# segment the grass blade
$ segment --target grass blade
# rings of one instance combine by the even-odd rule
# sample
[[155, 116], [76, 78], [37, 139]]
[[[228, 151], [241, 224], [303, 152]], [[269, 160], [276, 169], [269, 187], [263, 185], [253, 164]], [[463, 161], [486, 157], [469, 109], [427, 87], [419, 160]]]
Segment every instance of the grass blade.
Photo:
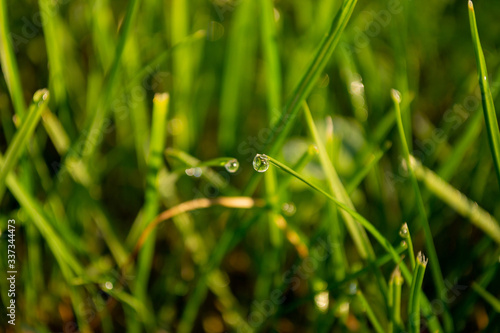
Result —
[[422, 284], [424, 275], [428, 260], [419, 251], [417, 258], [416, 268], [414, 271], [413, 277], [410, 289], [410, 294], [408, 306], [408, 311], [410, 328], [410, 332], [414, 332], [416, 333], [420, 332], [420, 301]]
[[433, 172], [424, 166], [412, 156], [410, 158], [417, 179], [424, 183], [429, 190], [431, 192], [447, 204], [465, 218], [469, 219], [471, 223], [482, 230], [498, 244], [500, 244], [500, 226], [497, 220], [476, 203], [472, 201]]
[[357, 292], [357, 296], [361, 303], [368, 318], [373, 326], [375, 331], [379, 333], [384, 333], [385, 331], [379, 321], [376, 317], [370, 305], [367, 301], [363, 294], [359, 289]]
[[273, 113], [281, 109], [281, 103], [282, 83], [280, 63], [277, 41], [275, 16], [273, 4], [273, 0], [260, 0], [260, 10], [262, 23], [261, 34], [262, 43], [266, 73], [267, 102], [269, 125], [274, 127], [276, 120]]
[[4, 162], [0, 170], [0, 202], [1, 202], [5, 189], [5, 182], [8, 175], [15, 166], [23, 151], [28, 141], [31, 137], [37, 125], [43, 111], [46, 107], [49, 99], [49, 92], [45, 89], [37, 91], [34, 95], [32, 105], [30, 106], [29, 113], [26, 119], [24, 119], [20, 128], [16, 133], [12, 141], [7, 150]]
[[[379, 243], [391, 256], [394, 263], [398, 264], [404, 277], [407, 282], [411, 283], [412, 279], [411, 273], [406, 266], [402, 264], [398, 254], [391, 244], [372, 224], [361, 215], [344, 204], [317, 186], [308, 181], [287, 166], [269, 156], [264, 155], [263, 157], [269, 159], [269, 162], [286, 172], [300, 180], [315, 190], [321, 193], [331, 200], [340, 208], [346, 211], [362, 225]], [[439, 325], [439, 322], [435, 316], [432, 315], [428, 322], [429, 326], [434, 331], [442, 331]], [[431, 314], [432, 310], [430, 304], [426, 298], [422, 298], [422, 302], [424, 314]]]
[[395, 328], [398, 332], [401, 328], [402, 323], [400, 314], [401, 310], [401, 289], [404, 281], [401, 275], [400, 267], [396, 267], [391, 276], [389, 283], [389, 288], [390, 314], [389, 333], [392, 333]]
[[0, 58], [2, 67], [2, 71], [11, 97], [13, 102], [14, 108], [16, 113], [19, 117], [23, 117], [25, 113], [25, 106], [22, 87], [17, 62], [15, 56], [9, 25], [7, 17], [8, 12], [7, 7], [7, 0], [0, 0]]
[[326, 66], [349, 20], [358, 0], [346, 0], [337, 14], [331, 26], [330, 30], [326, 35], [321, 44], [316, 54], [314, 59], [309, 66], [306, 72], [288, 100], [281, 115], [280, 119], [274, 127], [266, 145], [270, 155], [274, 155], [281, 146], [290, 131], [293, 124], [293, 120], [296, 116], [303, 102], [309, 94], [317, 80], [320, 74]]
[[473, 281], [472, 286], [473, 290], [483, 298], [488, 304], [492, 306], [492, 307], [496, 312], [500, 313], [500, 300], [498, 300], [495, 296], [490, 293], [479, 284]]
[[[146, 182], [145, 203], [143, 208], [142, 225], [146, 226], [155, 218], [158, 212], [160, 203], [157, 182], [158, 172], [163, 162], [163, 158], [162, 154], [165, 144], [165, 132], [169, 101], [169, 95], [165, 93], [161, 94], [156, 94], [153, 101], [153, 110], [152, 127], [147, 168], [148, 168]], [[138, 300], [146, 303], [148, 281], [149, 279], [154, 252], [155, 238], [156, 233], [154, 229], [144, 241], [144, 245], [139, 253], [137, 277], [136, 278], [136, 286], [134, 293]], [[137, 324], [131, 326], [137, 331], [141, 331]], [[147, 323], [148, 327], [152, 323]]]
[[473, 2], [469, 0], [468, 4], [470, 25], [477, 65], [480, 88], [481, 88], [483, 109], [489, 141], [498, 181], [500, 185], [500, 132], [493, 100], [488, 80], [488, 76], [486, 64], [479, 37], [477, 28], [475, 15], [474, 11]]
[[[445, 288], [443, 277], [439, 263], [433, 239], [424, 204], [418, 184], [413, 168], [410, 161], [410, 154], [406, 140], [405, 133], [403, 126], [401, 111], [399, 106], [401, 102], [401, 97], [398, 91], [393, 89], [391, 94], [394, 104], [399, 135], [403, 152], [403, 156], [405, 161], [412, 186], [414, 191], [422, 226], [424, 230], [426, 247], [431, 261], [431, 271], [436, 289], [436, 293], [441, 293]], [[445, 310], [444, 315], [446, 330], [449, 331], [453, 331], [453, 322], [448, 309], [445, 304]]]

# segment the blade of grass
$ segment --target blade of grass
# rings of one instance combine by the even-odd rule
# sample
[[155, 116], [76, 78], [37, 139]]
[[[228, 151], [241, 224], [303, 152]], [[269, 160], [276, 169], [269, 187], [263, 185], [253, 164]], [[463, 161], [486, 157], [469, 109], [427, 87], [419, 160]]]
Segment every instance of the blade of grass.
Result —
[[219, 123], [218, 134], [218, 142], [223, 152], [233, 151], [237, 136], [239, 119], [238, 118], [241, 113], [237, 111], [243, 106], [243, 98], [249, 89], [248, 82], [252, 80], [252, 76], [255, 75], [252, 69], [255, 66], [253, 54], [256, 48], [256, 34], [254, 26], [255, 22], [256, 5], [257, 1], [242, 1], [236, 9], [233, 21], [233, 26], [230, 33], [224, 70], [221, 94]]
[[399, 234], [408, 244], [408, 253], [410, 257], [411, 267], [412, 270], [416, 269], [415, 268], [415, 258], [413, 245], [410, 232], [407, 223], [404, 223], [401, 228], [399, 232]]
[[[354, 217], [379, 243], [390, 255], [392, 259], [400, 268], [406, 281], [411, 284], [412, 278], [411, 274], [406, 266], [402, 263], [396, 251], [387, 239], [367, 220], [361, 215], [333, 197], [317, 186], [306, 180], [300, 175], [285, 165], [271, 157], [263, 155], [270, 160], [269, 162], [300, 180], [315, 190], [324, 195], [335, 203], [340, 208], [346, 211]], [[432, 314], [428, 322], [430, 328], [434, 331], [442, 331], [439, 322], [435, 316]], [[424, 314], [431, 314], [432, 310], [430, 304], [426, 298], [423, 298], [422, 303]]]
[[423, 165], [412, 156], [409, 157], [417, 179], [424, 183], [431, 193], [432, 193], [442, 200], [461, 215], [470, 220], [471, 223], [482, 230], [498, 244], [500, 244], [500, 225], [496, 219], [474, 202], [469, 199], [463, 194]]
[[[153, 110], [152, 127], [147, 165], [147, 172], [145, 196], [145, 200], [142, 218], [142, 229], [152, 221], [158, 213], [160, 202], [158, 191], [158, 172], [162, 164], [162, 154], [165, 144], [165, 131], [169, 106], [169, 95], [165, 93], [161, 94], [156, 94], [153, 101]], [[156, 233], [153, 229], [144, 241], [144, 245], [139, 253], [137, 274], [134, 293], [138, 300], [146, 304], [147, 302], [147, 291], [154, 251]], [[136, 332], [140, 331], [140, 326], [138, 322], [132, 325], [131, 331]], [[153, 323], [144, 323], [147, 328], [151, 328]]]
[[390, 311], [390, 321], [388, 329], [388, 332], [391, 333], [396, 329], [397, 331], [401, 330], [402, 322], [400, 313], [401, 311], [401, 289], [404, 281], [401, 275], [401, 271], [397, 265], [393, 272], [389, 281], [389, 291]]
[[361, 303], [366, 314], [372, 325], [375, 331], [379, 333], [384, 333], [385, 331], [379, 321], [376, 317], [370, 305], [366, 299], [360, 289], [357, 292], [357, 297]]
[[33, 97], [33, 102], [29, 110], [28, 116], [24, 120], [20, 128], [16, 133], [6, 152], [4, 162], [0, 170], [0, 202], [1, 202], [5, 189], [5, 182], [8, 175], [15, 166], [25, 148], [28, 141], [31, 137], [37, 125], [42, 113], [46, 107], [49, 99], [49, 92], [45, 88], [36, 92]]
[[[305, 101], [303, 105], [306, 122], [310, 133], [319, 151], [319, 155], [320, 161], [331, 190], [331, 193], [350, 208], [355, 209], [343, 186], [333, 165], [330, 161], [329, 156], [316, 128], [309, 107]], [[361, 257], [365, 259], [368, 258], [373, 257], [373, 250], [365, 232], [360, 225], [356, 223], [350, 215], [344, 211], [341, 211], [341, 213], [351, 236]]]
[[266, 72], [266, 82], [268, 118], [270, 126], [274, 126], [277, 120], [273, 114], [281, 109], [281, 100], [282, 84], [280, 62], [277, 40], [275, 14], [273, 4], [273, 0], [260, 0], [261, 26], [261, 38], [264, 56], [264, 65]]
[[333, 53], [348, 22], [356, 5], [357, 0], [346, 0], [335, 17], [331, 26], [330, 30], [323, 39], [315, 56], [304, 75], [297, 86], [294, 90], [283, 109], [280, 119], [273, 128], [272, 132], [267, 141], [265, 151], [274, 156], [281, 147], [289, 133], [299, 110], [305, 100], [311, 91], [319, 76], [326, 66]]
[[474, 282], [473, 282], [471, 286], [472, 286], [473, 290], [479, 295], [498, 313], [500, 313], [500, 300], [499, 300], [480, 285], [478, 283]]
[[8, 19], [8, 15], [7, 0], [0, 0], [0, 58], [2, 67], [2, 71], [13, 103], [14, 109], [17, 115], [22, 118], [26, 112], [20, 76], [18, 67], [12, 42]]
[[[304, 100], [304, 113], [309, 131], [315, 142], [319, 151], [319, 156], [323, 170], [330, 186], [331, 193], [350, 208], [355, 211], [354, 206], [335, 169], [331, 162], [326, 148], [319, 135], [315, 125], [309, 107]], [[368, 260], [371, 265], [375, 261], [375, 257], [373, 249], [366, 233], [362, 226], [354, 220], [350, 214], [341, 209], [340, 213], [361, 257]], [[382, 298], [387, 301], [386, 296], [387, 288], [386, 283], [380, 271], [375, 268], [374, 273], [376, 278], [381, 292]], [[338, 225], [331, 224], [331, 228], [339, 229]]]
[[[408, 146], [406, 142], [406, 138], [399, 106], [401, 102], [401, 96], [398, 91], [393, 89], [391, 92], [391, 96], [393, 100], [399, 134], [404, 158], [417, 203], [422, 226], [424, 230], [426, 247], [431, 261], [431, 271], [436, 289], [436, 292], [439, 296], [445, 288], [443, 277], [439, 263], [429, 223], [427, 218], [427, 214], [415, 174], [410, 161], [410, 154]], [[445, 312], [443, 313], [446, 331], [450, 332], [453, 331], [453, 322], [448, 308], [445, 303]]]
[[420, 333], [420, 305], [421, 291], [423, 279], [428, 260], [419, 251], [417, 258], [416, 268], [414, 271], [413, 277], [410, 289], [410, 294], [408, 304], [408, 313], [410, 333]]
[[498, 181], [500, 185], [500, 132], [494, 104], [488, 80], [488, 74], [486, 64], [479, 37], [473, 4], [471, 0], [468, 1], [469, 14], [469, 18], [472, 37], [474, 45], [474, 49], [476, 58], [479, 81], [482, 94], [482, 100], [484, 116], [486, 124], [487, 132], [489, 141]]
[[99, 143], [93, 142], [95, 133], [101, 133], [105, 119], [109, 112], [109, 107], [116, 84], [122, 57], [124, 49], [134, 22], [139, 10], [140, 0], [131, 0], [128, 5], [127, 12], [122, 26], [121, 33], [116, 49], [114, 59], [108, 75], [106, 77], [102, 91], [99, 97], [97, 108], [90, 122], [89, 130], [82, 132], [86, 135], [84, 146], [86, 148], [85, 152], [80, 152], [90, 157], [96, 150]]

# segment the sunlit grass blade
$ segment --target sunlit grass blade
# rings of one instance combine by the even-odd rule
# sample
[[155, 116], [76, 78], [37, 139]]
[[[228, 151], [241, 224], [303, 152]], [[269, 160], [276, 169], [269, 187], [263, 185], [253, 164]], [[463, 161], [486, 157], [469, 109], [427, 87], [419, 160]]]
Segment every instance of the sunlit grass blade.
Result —
[[475, 282], [473, 282], [471, 286], [472, 286], [473, 290], [483, 298], [497, 313], [500, 313], [500, 300], [490, 293], [479, 284]]
[[482, 100], [484, 116], [486, 124], [487, 132], [489, 141], [498, 181], [500, 185], [500, 132], [494, 104], [488, 80], [488, 75], [486, 63], [482, 49], [478, 32], [473, 4], [471, 0], [468, 2], [470, 26], [476, 58], [479, 81], [482, 94]]
[[[331, 192], [334, 195], [342, 202], [350, 208], [355, 209], [348, 195], [346, 190], [343, 186], [333, 165], [330, 160], [329, 156], [324, 144], [319, 135], [315, 125], [309, 108], [305, 101], [303, 104], [306, 122], [311, 135], [313, 138], [319, 151], [319, 158], [326, 177], [328, 181]], [[341, 212], [341, 213], [351, 236], [361, 257], [368, 258], [373, 256], [373, 250], [365, 232], [352, 218], [351, 216], [344, 211]]]
[[[165, 144], [165, 137], [167, 117], [169, 105], [169, 96], [166, 92], [162, 94], [156, 94], [153, 101], [153, 110], [152, 127], [147, 165], [148, 170], [146, 180], [145, 201], [143, 209], [141, 225], [143, 229], [154, 219], [158, 212], [160, 204], [160, 200], [158, 192], [158, 172], [163, 162], [163, 152]], [[134, 295], [142, 302], [146, 303], [148, 283], [151, 271], [151, 267], [154, 253], [155, 239], [156, 234], [153, 229], [144, 242], [144, 245], [139, 253], [137, 275], [135, 285]], [[138, 331], [140, 331], [139, 326], [132, 326]], [[149, 327], [153, 323], [144, 323]]]
[[410, 289], [410, 294], [408, 304], [408, 316], [410, 332], [415, 333], [420, 332], [420, 305], [421, 291], [423, 280], [424, 275], [428, 260], [419, 251], [417, 258], [416, 267], [413, 274], [413, 277]]
[[463, 194], [442, 179], [433, 172], [424, 166], [411, 155], [410, 160], [417, 179], [424, 183], [427, 188], [435, 195], [464, 217], [470, 220], [471, 223], [482, 230], [498, 244], [500, 244], [500, 225], [497, 220], [477, 204], [469, 199]]
[[7, 16], [8, 15], [7, 0], [0, 0], [0, 58], [2, 67], [2, 71], [13, 103], [16, 114], [20, 117], [23, 117], [26, 112], [20, 76], [15, 54], [14, 47], [12, 43], [12, 35], [10, 31], [9, 22]]
[[45, 88], [36, 92], [33, 97], [33, 102], [29, 109], [29, 113], [25, 119], [23, 119], [20, 129], [16, 133], [6, 152], [4, 161], [0, 169], [0, 201], [1, 203], [5, 188], [5, 182], [8, 175], [13, 169], [25, 148], [27, 143], [30, 139], [40, 119], [42, 113], [46, 107], [49, 99], [49, 93]]
[[[431, 261], [431, 272], [438, 295], [445, 288], [443, 277], [439, 263], [437, 254], [434, 243], [432, 234], [428, 220], [425, 207], [414, 171], [410, 161], [410, 154], [406, 140], [405, 131], [403, 125], [401, 111], [399, 106], [401, 102], [401, 96], [398, 91], [393, 89], [390, 93], [394, 103], [394, 113], [395, 111], [399, 135], [401, 142], [401, 147], [403, 151], [403, 157], [406, 165], [417, 203], [418, 210], [422, 226], [424, 230], [426, 247]], [[445, 304], [444, 319], [446, 330], [451, 332], [453, 329], [453, 322], [448, 309]]]

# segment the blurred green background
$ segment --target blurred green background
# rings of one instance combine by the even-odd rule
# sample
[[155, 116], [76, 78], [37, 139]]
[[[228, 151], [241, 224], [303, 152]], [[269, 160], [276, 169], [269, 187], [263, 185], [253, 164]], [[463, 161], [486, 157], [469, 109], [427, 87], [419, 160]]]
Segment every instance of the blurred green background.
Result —
[[[256, 153], [268, 153], [267, 140], [306, 72], [343, 2], [339, 0], [178, 0], [156, 1], [2, 0], [2, 78], [0, 82], [0, 150], [5, 156], [37, 90], [47, 88], [51, 95], [41, 120], [12, 170], [27, 199], [22, 201], [8, 185], [0, 203], [1, 243], [7, 242], [7, 219], [16, 218], [18, 327], [9, 327], [4, 315], [0, 321], [8, 332], [142, 332], [223, 332], [227, 331], [300, 332], [368, 332], [375, 329], [355, 291], [360, 288], [385, 331], [388, 321], [383, 293], [378, 290], [376, 274], [368, 271], [340, 285], [341, 278], [371, 264], [360, 256], [336, 209], [326, 198], [274, 168], [257, 177], [251, 163]], [[403, 222], [408, 222], [416, 252], [426, 250], [417, 204], [402, 158], [390, 92], [393, 87], [401, 92], [403, 120], [410, 150], [426, 166], [498, 220], [500, 216], [500, 192], [486, 132], [466, 1], [359, 1], [330, 59], [315, 81], [306, 99], [330, 158], [356, 209], [396, 247], [402, 238], [397, 234]], [[469, 222], [468, 213], [458, 213], [424, 184], [420, 185], [440, 264], [448, 291], [436, 290], [428, 267], [422, 288], [434, 306], [448, 309], [456, 332], [494, 331], [500, 326], [498, 311], [470, 287], [474, 281], [498, 297], [499, 242]], [[142, 226], [162, 211], [189, 200], [222, 196], [249, 196], [263, 199], [276, 215], [261, 207], [236, 212], [223, 206], [191, 211], [161, 224], [132, 269], [125, 274], [122, 270]], [[309, 160], [297, 172], [326, 189], [328, 182], [318, 156], [306, 155], [313, 141], [301, 110], [277, 155], [272, 156], [292, 167], [304, 156]], [[494, 98], [500, 87], [499, 1], [477, 1], [474, 8]], [[233, 174], [220, 167], [193, 169], [197, 163], [227, 156], [238, 159], [241, 168]], [[313, 269], [296, 273], [304, 262], [300, 246], [314, 259]], [[314, 260], [318, 245], [325, 244], [330, 254], [326, 260]], [[391, 261], [379, 270], [387, 284], [395, 265]], [[274, 290], [283, 290], [284, 300], [267, 304]], [[1, 280], [3, 309], [8, 304], [6, 279]], [[409, 285], [404, 287], [401, 314], [405, 318]], [[154, 94], [169, 93], [168, 107], [160, 99], [153, 105]], [[375, 257], [384, 259], [384, 249], [373, 241]], [[278, 215], [286, 218], [286, 231], [273, 223]], [[260, 183], [255, 192], [248, 189], [250, 176]], [[362, 174], [373, 153], [383, 154]], [[14, 58], [9, 61], [6, 37], [11, 39]], [[443, 324], [444, 310], [434, 309]], [[40, 225], [50, 225], [51, 232], [40, 230]], [[52, 244], [57, 237], [65, 247]], [[2, 271], [7, 271], [3, 251]], [[158, 108], [158, 118], [153, 117], [153, 108]]]

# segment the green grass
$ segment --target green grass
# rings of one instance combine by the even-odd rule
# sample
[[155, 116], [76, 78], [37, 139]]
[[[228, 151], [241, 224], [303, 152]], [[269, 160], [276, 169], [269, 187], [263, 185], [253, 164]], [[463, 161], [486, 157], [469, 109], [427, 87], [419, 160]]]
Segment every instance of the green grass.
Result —
[[[1, 315], [0, 324], [7, 333], [20, 331], [139, 332], [457, 332], [494, 331], [498, 325], [500, 233], [500, 135], [495, 107], [500, 89], [500, 61], [497, 53], [499, 2], [472, 3], [440, 2], [329, 0], [246, 0], [92, 1], [0, 1], [0, 271], [0, 303], [4, 310], [10, 302], [7, 279], [8, 219], [16, 219], [16, 331]], [[258, 154], [261, 168], [256, 172], [252, 161]], [[429, 273], [420, 252], [429, 256]]]

